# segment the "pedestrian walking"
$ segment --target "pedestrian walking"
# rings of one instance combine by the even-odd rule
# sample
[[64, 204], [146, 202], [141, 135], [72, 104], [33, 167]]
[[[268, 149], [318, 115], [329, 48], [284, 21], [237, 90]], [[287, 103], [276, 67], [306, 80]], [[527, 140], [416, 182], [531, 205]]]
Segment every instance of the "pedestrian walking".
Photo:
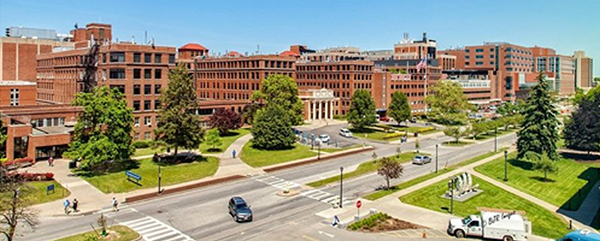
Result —
[[78, 212], [78, 202], [76, 198], [75, 198], [72, 203], [72, 208], [74, 212]]
[[232, 152], [233, 158], [236, 158], [236, 151], [235, 148]]
[[52, 156], [50, 156], [48, 160], [48, 165], [52, 167], [53, 165], [54, 160]]
[[114, 212], [119, 211], [118, 206], [118, 202], [115, 197], [113, 197], [111, 202], [112, 206], [113, 213]]
[[70, 203], [69, 199], [67, 199], [63, 202], [64, 210], [65, 214], [69, 214], [69, 211]]

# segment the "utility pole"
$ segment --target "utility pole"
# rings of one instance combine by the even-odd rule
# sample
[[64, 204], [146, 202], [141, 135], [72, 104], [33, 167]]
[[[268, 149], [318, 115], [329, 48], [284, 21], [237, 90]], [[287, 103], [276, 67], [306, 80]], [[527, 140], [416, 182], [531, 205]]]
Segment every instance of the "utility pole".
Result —
[[340, 199], [339, 205], [341, 209], [343, 206], [343, 167], [340, 167], [340, 196], [339, 201]]
[[438, 173], [438, 148], [439, 144], [436, 144], [435, 148], [436, 146], [436, 173]]
[[161, 167], [159, 163], [158, 168], [158, 192], [160, 195], [161, 191]]
[[498, 146], [497, 136], [497, 132], [498, 126], [497, 128], [497, 123], [495, 123], [495, 139], [494, 152], [497, 152], [498, 151], [497, 144]]
[[508, 181], [507, 174], [507, 150], [505, 150], [504, 153], [505, 164], [504, 167], [505, 165], [504, 170], [504, 181], [506, 182]]

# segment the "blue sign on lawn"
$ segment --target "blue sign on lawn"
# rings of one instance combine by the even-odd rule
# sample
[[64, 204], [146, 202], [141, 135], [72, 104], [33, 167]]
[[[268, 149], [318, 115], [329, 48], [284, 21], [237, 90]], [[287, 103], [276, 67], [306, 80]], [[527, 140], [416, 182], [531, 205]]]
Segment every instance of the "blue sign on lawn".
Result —
[[52, 185], [48, 185], [47, 188], [47, 195], [49, 195], [49, 193], [51, 190], [54, 194], [55, 191], [55, 187], [54, 184], [50, 184]]
[[138, 182], [140, 182], [142, 178], [141, 176], [130, 171], [125, 171], [125, 174], [129, 180], [129, 178], [135, 179]]

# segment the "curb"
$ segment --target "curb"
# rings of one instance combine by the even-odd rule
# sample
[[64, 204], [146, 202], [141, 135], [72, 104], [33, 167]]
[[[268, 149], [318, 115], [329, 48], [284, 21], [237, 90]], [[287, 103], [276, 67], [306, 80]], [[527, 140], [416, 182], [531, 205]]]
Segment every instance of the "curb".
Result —
[[316, 157], [314, 157], [310, 159], [298, 162], [281, 165], [273, 167], [265, 168], [262, 170], [265, 172], [272, 172], [290, 168], [314, 163], [323, 161], [335, 158], [341, 157], [358, 153], [366, 151], [374, 150], [375, 148], [373, 146], [369, 146], [364, 148], [354, 150], [350, 150], [346, 152], [337, 154], [337, 156], [335, 153], [331, 155], [324, 156], [319, 159]]
[[155, 192], [126, 197], [124, 203], [130, 203], [158, 197], [169, 194], [176, 193], [192, 189], [209, 186], [217, 184], [222, 183], [228, 182], [245, 178], [245, 176], [239, 175], [234, 175], [225, 177], [197, 183], [171, 188], [165, 188], [160, 194]]

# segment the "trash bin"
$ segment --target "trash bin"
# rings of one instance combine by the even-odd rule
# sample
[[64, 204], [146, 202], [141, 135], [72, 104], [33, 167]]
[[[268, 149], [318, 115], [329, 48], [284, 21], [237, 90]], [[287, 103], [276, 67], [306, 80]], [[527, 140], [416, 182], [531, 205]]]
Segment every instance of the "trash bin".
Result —
[[414, 137], [418, 137], [418, 133], [414, 133]]
[[72, 161], [68, 163], [68, 165], [69, 169], [73, 169], [77, 167], [77, 165], [76, 161]]

